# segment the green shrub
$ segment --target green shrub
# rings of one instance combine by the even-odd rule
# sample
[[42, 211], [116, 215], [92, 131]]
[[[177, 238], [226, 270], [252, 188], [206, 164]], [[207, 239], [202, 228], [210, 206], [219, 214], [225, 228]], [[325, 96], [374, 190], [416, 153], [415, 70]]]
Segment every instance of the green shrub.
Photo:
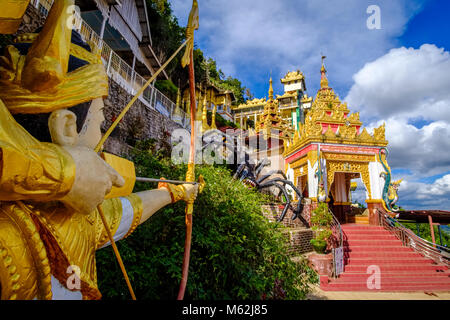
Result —
[[333, 218], [329, 211], [327, 203], [319, 203], [317, 208], [312, 212], [311, 221], [312, 228], [315, 232], [315, 238], [310, 241], [314, 248], [316, 252], [321, 253], [325, 253], [325, 248], [321, 249], [324, 245], [326, 248], [327, 241], [332, 235], [331, 225]]
[[155, 82], [155, 87], [165, 95], [173, 101], [176, 101], [177, 97], [178, 89], [174, 83], [170, 80], [159, 80]]
[[[308, 291], [308, 283], [316, 281], [315, 277], [305, 262], [294, 263], [287, 254], [287, 244], [278, 224], [270, 223], [261, 215], [261, 195], [234, 180], [227, 169], [208, 166], [197, 166], [196, 173], [203, 175], [207, 183], [203, 192], [197, 199], [194, 206], [192, 244], [189, 275], [185, 298], [197, 300], [240, 299], [303, 299]], [[180, 281], [185, 234], [185, 219], [184, 214], [185, 204], [181, 202], [162, 209], [127, 239], [117, 243], [138, 299], [176, 299]], [[124, 281], [110, 247], [98, 251], [97, 258], [99, 287], [105, 299], [129, 299], [129, 295]], [[133, 157], [137, 168], [137, 174], [142, 176], [172, 179], [184, 179], [186, 165], [176, 166], [164, 159], [158, 160], [147, 152], [136, 152]], [[136, 184], [136, 191], [154, 188], [154, 184]]]
[[313, 210], [311, 218], [311, 225], [319, 227], [325, 227], [330, 225], [333, 219], [331, 214], [329, 212], [328, 205], [325, 203], [319, 203], [317, 208]]

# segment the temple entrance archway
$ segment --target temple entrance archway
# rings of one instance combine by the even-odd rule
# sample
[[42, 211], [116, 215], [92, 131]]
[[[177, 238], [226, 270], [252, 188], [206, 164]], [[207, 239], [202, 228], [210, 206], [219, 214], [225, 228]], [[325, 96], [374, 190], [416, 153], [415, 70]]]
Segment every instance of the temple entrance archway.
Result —
[[350, 192], [352, 179], [353, 180], [361, 178], [366, 191], [366, 199], [370, 199], [371, 195], [370, 185], [369, 164], [365, 162], [330, 161], [327, 161], [327, 180], [329, 204], [330, 208], [340, 223], [347, 223], [347, 217], [351, 212], [351, 199]]

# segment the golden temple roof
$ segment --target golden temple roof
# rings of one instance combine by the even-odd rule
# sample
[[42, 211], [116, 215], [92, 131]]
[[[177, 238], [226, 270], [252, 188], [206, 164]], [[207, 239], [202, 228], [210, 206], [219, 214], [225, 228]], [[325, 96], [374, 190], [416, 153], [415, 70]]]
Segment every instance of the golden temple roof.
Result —
[[275, 129], [279, 132], [276, 138], [286, 139], [290, 139], [292, 136], [293, 130], [289, 128], [288, 124], [281, 118], [279, 110], [279, 100], [274, 100], [273, 93], [272, 79], [270, 79], [269, 94], [269, 99], [265, 104], [263, 113], [260, 117], [256, 124], [255, 128], [257, 133], [263, 132], [265, 139], [273, 136]]
[[297, 95], [297, 91], [292, 91], [290, 92], [286, 92], [282, 95], [276, 95], [276, 98], [277, 100], [287, 98], [297, 98], [298, 94]]
[[303, 73], [298, 70], [297, 71], [289, 72], [288, 72], [285, 77], [281, 79], [282, 84], [290, 82], [295, 81], [303, 80], [304, 78], [304, 77]]
[[362, 129], [363, 124], [360, 120], [359, 113], [350, 113], [346, 103], [342, 103], [334, 91], [329, 85], [324, 64], [322, 64], [321, 71], [321, 87], [318, 91], [310, 110], [306, 112], [304, 125], [300, 123], [298, 129], [285, 152], [285, 156], [294, 152], [313, 142], [374, 146], [387, 146], [388, 142], [385, 138], [385, 124], [374, 130], [373, 134], [369, 134], [366, 128]]

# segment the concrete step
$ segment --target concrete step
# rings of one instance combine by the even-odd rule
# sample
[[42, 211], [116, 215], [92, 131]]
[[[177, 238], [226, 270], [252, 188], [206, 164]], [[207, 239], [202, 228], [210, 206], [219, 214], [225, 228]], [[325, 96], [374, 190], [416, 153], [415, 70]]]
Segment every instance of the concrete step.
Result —
[[347, 239], [346, 241], [345, 237], [343, 242], [344, 246], [370, 246], [370, 245], [374, 246], [374, 245], [378, 246], [391, 245], [395, 245], [402, 246], [402, 242], [400, 240], [396, 239], [385, 241], [387, 240], [377, 240], [357, 239]]
[[371, 257], [369, 258], [344, 258], [344, 263], [347, 265], [370, 265], [387, 264], [391, 263], [400, 264], [424, 264], [433, 265], [434, 261], [433, 260], [420, 257], [408, 258], [375, 258]]
[[358, 229], [346, 229], [348, 230], [343, 230], [343, 233], [349, 236], [358, 235], [394, 235], [390, 232], [385, 230], [373, 229], [364, 230]]
[[[436, 271], [438, 270], [445, 271], [448, 269], [444, 266], [435, 265], [419, 264], [406, 264], [408, 265], [401, 264], [397, 264], [391, 263], [393, 264], [382, 264], [378, 265], [380, 269], [381, 273], [387, 272], [410, 271]], [[370, 264], [365, 264], [361, 265], [344, 265], [344, 272], [366, 272]]]
[[367, 292], [383, 291], [388, 292], [393, 291], [397, 292], [410, 291], [450, 291], [450, 284], [416, 284], [412, 283], [396, 284], [382, 284], [380, 289], [369, 289], [366, 283], [362, 284], [356, 284], [342, 283], [336, 284], [334, 283], [330, 283], [326, 285], [321, 285], [321, 289], [325, 291], [369, 291]]
[[375, 252], [385, 252], [383, 253], [392, 252], [414, 252], [411, 248], [407, 247], [393, 246], [382, 246], [384, 247], [378, 246], [353, 246], [349, 247], [344, 247], [344, 253], [347, 252], [355, 253], [356, 252], [364, 253]]
[[385, 259], [394, 258], [425, 258], [421, 255], [411, 250], [410, 251], [400, 252], [396, 251], [392, 252], [378, 251], [367, 252], [361, 251], [350, 251], [344, 252], [344, 257], [347, 258], [387, 258]]
[[[384, 273], [382, 276], [383, 281], [387, 281], [395, 279], [411, 279], [435, 281], [434, 278], [437, 281], [445, 281], [450, 280], [450, 274], [446, 272], [424, 271], [418, 272], [414, 272], [411, 271], [407, 272], [402, 272]], [[350, 282], [354, 281], [355, 282], [367, 281], [370, 275], [366, 273], [343, 273], [337, 279], [333, 279], [332, 282], [344, 280]]]

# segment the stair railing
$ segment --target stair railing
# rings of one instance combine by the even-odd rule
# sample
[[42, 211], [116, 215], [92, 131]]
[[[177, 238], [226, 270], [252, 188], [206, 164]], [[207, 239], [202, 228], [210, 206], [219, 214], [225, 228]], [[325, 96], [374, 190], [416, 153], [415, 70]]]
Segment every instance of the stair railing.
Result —
[[431, 259], [437, 263], [440, 263], [450, 267], [450, 249], [430, 242], [418, 236], [411, 230], [407, 228], [395, 219], [391, 217], [387, 214], [377, 209], [376, 210], [379, 225], [392, 233], [400, 240], [401, 240], [403, 245], [411, 248], [426, 257]]
[[333, 237], [337, 239], [337, 243], [333, 243], [332, 253], [333, 257], [333, 277], [336, 278], [344, 271], [344, 258], [343, 239], [343, 235], [342, 228], [339, 222], [333, 213], [329, 209], [329, 213], [332, 215], [333, 219], [330, 226], [332, 231]]

